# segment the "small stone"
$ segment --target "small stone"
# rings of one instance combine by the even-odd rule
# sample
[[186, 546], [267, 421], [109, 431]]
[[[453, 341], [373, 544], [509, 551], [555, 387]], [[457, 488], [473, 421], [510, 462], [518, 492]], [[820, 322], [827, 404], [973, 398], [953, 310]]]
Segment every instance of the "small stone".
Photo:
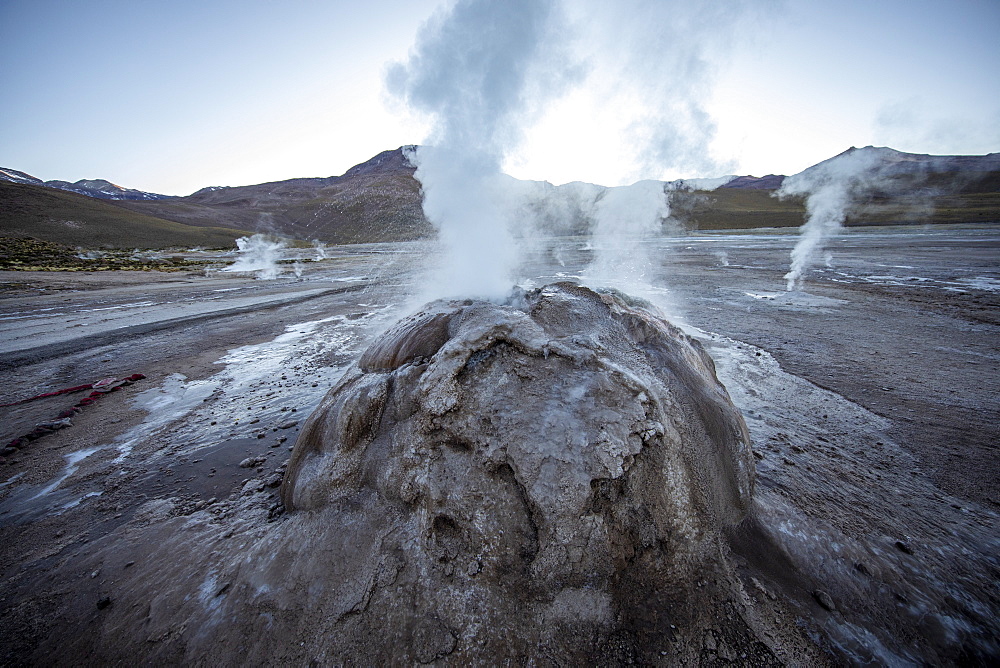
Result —
[[96, 605], [99, 610], [102, 610], [107, 608], [111, 605], [112, 601], [111, 601], [110, 597], [105, 596], [97, 601]]
[[266, 457], [262, 456], [255, 457], [249, 457], [241, 461], [239, 465], [242, 468], [252, 468], [258, 466], [266, 461]]
[[128, 561], [124, 566], [124, 568], [128, 568], [132, 567], [135, 563], [135, 561]]
[[812, 594], [817, 603], [826, 610], [831, 612], [836, 611], [836, 606], [829, 594], [821, 590], [814, 590]]
[[264, 483], [265, 487], [271, 488], [275, 488], [281, 485], [282, 480], [282, 476], [279, 474], [273, 474]]
[[289, 429], [294, 427], [299, 423], [296, 421], [291, 421], [289, 422], [284, 423], [278, 427], [280, 428], [278, 429]]
[[256, 493], [264, 489], [262, 482], [258, 479], [253, 479], [244, 484], [241, 490], [241, 495], [246, 495]]
[[911, 555], [913, 554], [913, 550], [911, 546], [905, 542], [901, 540], [897, 540], [895, 543], [895, 547], [906, 554]]
[[259, 433], [255, 436], [259, 439], [262, 439], [266, 437], [266, 432], [260, 432], [262, 433]]

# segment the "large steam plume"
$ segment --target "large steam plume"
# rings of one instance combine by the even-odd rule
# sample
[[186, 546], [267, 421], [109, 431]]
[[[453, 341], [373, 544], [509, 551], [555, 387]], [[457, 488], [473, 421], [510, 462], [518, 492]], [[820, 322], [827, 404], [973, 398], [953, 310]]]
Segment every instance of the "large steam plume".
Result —
[[[512, 160], [531, 126], [553, 109], [577, 123], [588, 111], [551, 103], [558, 98], [573, 99], [580, 94], [596, 103], [614, 127], [605, 127], [594, 118], [590, 134], [611, 132], [618, 155], [600, 156], [616, 165], [619, 183], [635, 184], [605, 197], [591, 211], [595, 219], [595, 247], [616, 249], [625, 241], [636, 242], [661, 229], [669, 214], [668, 194], [662, 183], [640, 182], [672, 176], [716, 176], [728, 166], [710, 155], [715, 128], [707, 108], [715, 71], [750, 7], [741, 2], [706, 6], [670, 0], [626, 0], [614, 3], [583, 2], [563, 3], [558, 0], [458, 0], [425, 23], [406, 63], [392, 64], [387, 73], [387, 88], [413, 109], [431, 116], [434, 130], [412, 157], [423, 189], [425, 215], [438, 228], [445, 255], [429, 297], [458, 296], [497, 298], [510, 290], [520, 254], [513, 229], [521, 231], [539, 221], [510, 218], [526, 209], [511, 204], [524, 194], [513, 190], [500, 171]], [[615, 258], [598, 257], [592, 274], [605, 275]], [[573, 142], [586, 147], [590, 136], [579, 136]]]
[[560, 77], [545, 67], [558, 52], [553, 28], [558, 8], [553, 0], [512, 0], [502, 3], [485, 0], [459, 0], [447, 12], [435, 14], [424, 26], [406, 64], [393, 64], [387, 75], [388, 88], [415, 109], [431, 115], [436, 124], [428, 143], [410, 157], [417, 166], [416, 177], [423, 187], [425, 215], [438, 228], [445, 252], [444, 263], [435, 288], [443, 296], [463, 295], [489, 298], [503, 295], [511, 287], [511, 273], [515, 260], [514, 243], [505, 211], [501, 165], [510, 148], [518, 143], [523, 125], [546, 97], [559, 88]]

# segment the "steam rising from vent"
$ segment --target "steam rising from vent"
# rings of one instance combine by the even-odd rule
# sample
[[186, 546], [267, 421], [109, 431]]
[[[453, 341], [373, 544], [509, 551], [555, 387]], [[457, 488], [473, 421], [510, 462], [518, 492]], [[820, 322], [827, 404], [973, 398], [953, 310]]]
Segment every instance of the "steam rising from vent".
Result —
[[241, 237], [236, 240], [239, 256], [233, 264], [220, 270], [227, 272], [253, 272], [259, 280], [273, 280], [279, 275], [280, 271], [277, 263], [280, 258], [280, 251], [286, 247], [285, 241], [275, 240], [263, 234], [256, 234], [249, 237]]
[[546, 97], [556, 91], [563, 76], [545, 70], [544, 65], [553, 59], [555, 3], [549, 0], [513, 0], [501, 3], [484, 0], [460, 0], [446, 13], [437, 13], [423, 28], [407, 64], [394, 64], [387, 73], [387, 87], [415, 109], [433, 116], [436, 126], [429, 145], [421, 148], [410, 158], [417, 168], [415, 175], [423, 187], [425, 216], [438, 228], [444, 249], [443, 265], [433, 286], [440, 296], [502, 297], [511, 286], [516, 255], [503, 195], [501, 165], [509, 149], [517, 144], [524, 120]]
[[878, 150], [868, 148], [860, 150], [852, 149], [786, 179], [776, 194], [779, 198], [802, 196], [806, 197], [806, 220], [801, 229], [800, 238], [791, 252], [791, 270], [785, 275], [787, 292], [801, 287], [804, 275], [815, 263], [827, 241], [840, 231], [851, 207], [881, 187], [888, 176], [886, 163]]
[[594, 259], [587, 271], [589, 283], [600, 286], [625, 285], [632, 291], [645, 292], [642, 288], [649, 285], [653, 265], [648, 246], [643, 243], [660, 234], [670, 212], [664, 183], [657, 181], [641, 181], [630, 186], [609, 189], [596, 203], [594, 213], [595, 222], [594, 235]]
[[[589, 113], [572, 105], [581, 95], [613, 117], [610, 130], [595, 116], [573, 141], [572, 151], [588, 145], [591, 134], [607, 134], [616, 155], [583, 149], [582, 158], [614, 162], [619, 180], [662, 179], [673, 169], [713, 176], [726, 169], [709, 154], [715, 127], [706, 109], [715, 66], [741, 32], [736, 28], [747, 15], [749, 6], [738, 3], [713, 8], [665, 0], [625, 0], [619, 3], [562, 3], [557, 0], [459, 0], [424, 24], [406, 63], [391, 64], [386, 75], [387, 88], [398, 100], [433, 119], [433, 132], [410, 156], [423, 190], [424, 215], [437, 227], [444, 252], [441, 265], [423, 297], [503, 298], [512, 287], [522, 251], [518, 241], [551, 229], [553, 207], [543, 203], [524, 207], [524, 190], [513, 187], [501, 170], [517, 160], [525, 139], [544, 144], [544, 136], [529, 133], [536, 124], [578, 122]], [[604, 281], [646, 282], [649, 264], [638, 244], [659, 232], [670, 213], [663, 182], [642, 181], [591, 200], [597, 255], [591, 273]]]
[[312, 244], [317, 254], [315, 260], [317, 261], [329, 258], [329, 256], [326, 251], [327, 251], [326, 247], [321, 241], [317, 240], [313, 240]]

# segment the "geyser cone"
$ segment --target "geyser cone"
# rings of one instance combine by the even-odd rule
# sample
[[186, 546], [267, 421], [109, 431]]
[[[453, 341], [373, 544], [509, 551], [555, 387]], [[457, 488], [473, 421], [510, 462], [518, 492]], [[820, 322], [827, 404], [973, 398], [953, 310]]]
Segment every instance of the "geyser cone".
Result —
[[295, 583], [320, 574], [319, 562], [336, 555], [336, 580], [313, 584], [330, 590], [326, 619], [345, 590], [366, 592], [329, 630], [338, 640], [329, 656], [379, 658], [392, 661], [468, 660], [544, 654], [558, 661], [630, 658], [652, 660], [666, 642], [694, 657], [701, 650], [701, 625], [722, 611], [728, 580], [720, 532], [744, 518], [751, 500], [754, 468], [745, 424], [715, 376], [713, 363], [697, 342], [621, 295], [601, 294], [570, 284], [556, 284], [523, 295], [514, 306], [472, 301], [435, 302], [382, 335], [339, 382], [308, 421], [294, 451], [281, 491], [293, 522], [336, 543], [311, 558], [288, 544], [271, 557], [273, 573]]

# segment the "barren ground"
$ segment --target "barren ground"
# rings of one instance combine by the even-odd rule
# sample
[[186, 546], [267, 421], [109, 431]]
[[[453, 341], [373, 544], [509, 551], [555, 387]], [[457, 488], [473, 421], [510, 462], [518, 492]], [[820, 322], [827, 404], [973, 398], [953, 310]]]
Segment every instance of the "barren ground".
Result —
[[[734, 539], [734, 552], [745, 569], [747, 592], [787, 603], [798, 632], [834, 661], [954, 661], [996, 656], [1000, 602], [996, 523], [1000, 502], [997, 444], [1000, 433], [1000, 232], [994, 228], [935, 227], [904, 230], [855, 228], [830, 245], [829, 261], [809, 274], [805, 292], [785, 293], [783, 278], [794, 237], [783, 233], [717, 234], [667, 239], [654, 243], [663, 268], [655, 283], [670, 314], [705, 344], [751, 431], [758, 460], [758, 519], [799, 568], [794, 576], [758, 559], [749, 540]], [[135, 580], [162, 524], [171, 518], [224, 523], [239, 511], [256, 522], [278, 521], [275, 482], [303, 420], [374, 334], [399, 316], [420, 275], [421, 247], [415, 244], [342, 247], [333, 258], [308, 265], [299, 280], [289, 273], [271, 282], [229, 274], [0, 272], [0, 404], [106, 378], [141, 373], [147, 377], [86, 407], [65, 427], [3, 458], [0, 468], [0, 661], [16, 664], [71, 658], [57, 649], [72, 634], [100, 632], [102, 615]], [[76, 403], [83, 394], [69, 394], [0, 409], [0, 436], [5, 444]], [[578, 276], [587, 257], [579, 242], [565, 240], [555, 253], [540, 255], [530, 274], [536, 285]], [[723, 645], [705, 650], [726, 660]]]

